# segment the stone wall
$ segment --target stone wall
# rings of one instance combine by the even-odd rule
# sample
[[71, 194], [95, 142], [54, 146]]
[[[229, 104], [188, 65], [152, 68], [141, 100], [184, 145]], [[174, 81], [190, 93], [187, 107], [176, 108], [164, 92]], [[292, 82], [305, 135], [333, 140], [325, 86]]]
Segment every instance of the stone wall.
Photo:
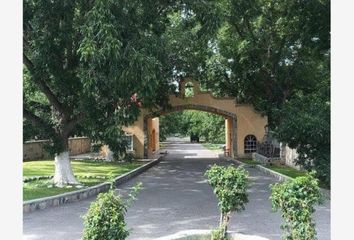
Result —
[[260, 162], [264, 164], [268, 164], [266, 163], [270, 162], [270, 158], [267, 157], [262, 155], [255, 152], [253, 153], [252, 154], [252, 160]]
[[[39, 140], [35, 141], [28, 141], [23, 144], [23, 159], [26, 160], [37, 160], [50, 158], [50, 154], [45, 151], [44, 146], [49, 143], [49, 140]], [[85, 137], [78, 137], [74, 138], [69, 138], [69, 147], [70, 155], [76, 155], [86, 153], [91, 151], [91, 141], [89, 138]]]
[[280, 155], [281, 161], [283, 161], [287, 166], [292, 167], [298, 169], [300, 169], [300, 166], [295, 165], [295, 161], [294, 161], [298, 156], [296, 149], [292, 149], [287, 146], [286, 144], [282, 143], [280, 143]]
[[50, 141], [46, 140], [39, 140], [37, 141], [28, 141], [23, 144], [23, 159], [25, 160], [29, 160], [46, 159], [50, 157], [48, 153], [44, 150], [44, 146]]

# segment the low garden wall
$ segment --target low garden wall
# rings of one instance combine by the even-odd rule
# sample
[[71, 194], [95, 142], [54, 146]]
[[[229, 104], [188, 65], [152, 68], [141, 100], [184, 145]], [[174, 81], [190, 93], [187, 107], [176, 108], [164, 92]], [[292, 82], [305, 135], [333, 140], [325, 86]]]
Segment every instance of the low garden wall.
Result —
[[[26, 160], [36, 160], [49, 158], [50, 156], [48, 152], [46, 152], [44, 146], [49, 143], [49, 140], [37, 140], [35, 141], [28, 141], [23, 144], [23, 159]], [[73, 138], [69, 138], [69, 149], [70, 155], [76, 155], [86, 153], [91, 151], [91, 142], [90, 138], [86, 137], [77, 137]]]
[[[273, 177], [274, 177], [277, 181], [282, 182], [287, 180], [294, 179], [290, 177], [272, 170], [265, 167], [261, 165], [252, 165], [252, 167], [253, 167], [264, 173]], [[321, 191], [324, 196], [326, 199], [330, 199], [330, 194], [331, 196], [330, 190], [322, 188], [321, 187]], [[228, 157], [224, 157], [226, 160], [233, 161], [240, 165], [249, 165], [242, 162], [232, 158]], [[257, 154], [261, 156], [263, 155]], [[265, 156], [262, 157], [266, 158]]]
[[267, 157], [262, 155], [255, 152], [253, 153], [252, 154], [252, 160], [263, 163], [264, 164], [268, 163], [270, 160], [271, 159]]

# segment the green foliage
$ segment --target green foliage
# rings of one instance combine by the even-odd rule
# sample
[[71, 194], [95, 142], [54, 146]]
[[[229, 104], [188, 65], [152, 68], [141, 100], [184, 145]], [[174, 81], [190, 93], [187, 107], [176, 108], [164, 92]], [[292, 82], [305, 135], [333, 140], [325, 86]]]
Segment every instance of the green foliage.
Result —
[[216, 47], [213, 55], [207, 61], [204, 76], [199, 79], [206, 87], [219, 95], [225, 95], [234, 96], [239, 103], [251, 103], [256, 109], [267, 115], [269, 127], [277, 133], [281, 141], [293, 148], [297, 149], [300, 155], [297, 162], [308, 170], [316, 170], [318, 177], [329, 185], [330, 181], [330, 113], [329, 81], [330, 77], [330, 0], [298, 1], [287, 0], [283, 1], [259, 0], [224, 0], [220, 6], [223, 10], [222, 23], [214, 42]]
[[283, 121], [276, 128], [277, 134], [277, 138], [281, 141], [288, 143], [289, 147], [296, 149], [299, 155], [295, 162], [309, 171], [314, 170], [316, 171], [316, 177], [328, 187], [330, 186], [330, 113], [329, 90], [329, 84], [326, 88], [321, 88], [324, 93], [307, 95], [299, 94], [285, 104], [283, 109], [278, 112], [283, 117]]
[[277, 183], [272, 186], [271, 200], [273, 209], [282, 211], [282, 216], [285, 222], [282, 227], [286, 234], [283, 239], [290, 240], [312, 240], [317, 239], [316, 234], [315, 225], [312, 219], [312, 214], [315, 212], [314, 205], [322, 202], [322, 198], [317, 179], [314, 177], [315, 173], [311, 173], [302, 177], [298, 177], [292, 180], [289, 180], [283, 183]]
[[[296, 1], [288, 0], [279, 2], [267, 0], [226, 0], [221, 2], [222, 23], [214, 43], [215, 47], [214, 54], [208, 59], [204, 75], [200, 80], [209, 88], [221, 95], [228, 95], [236, 97], [238, 102], [252, 103], [255, 107], [268, 115], [272, 129], [279, 121], [273, 117], [273, 110], [280, 108], [285, 101], [293, 96], [296, 90], [302, 90], [307, 93], [316, 91], [316, 83], [322, 80], [325, 75], [329, 76], [329, 66], [325, 64], [329, 58], [330, 42], [330, 1]], [[318, 66], [325, 65], [325, 71]]]
[[217, 32], [220, 22], [220, 7], [218, 1], [197, 1], [191, 0], [189, 1], [181, 1], [176, 9], [176, 11], [168, 15], [169, 23], [163, 36], [166, 41], [166, 52], [168, 52], [168, 60], [167, 64], [170, 64], [172, 72], [172, 80], [179, 82], [181, 81], [186, 77], [198, 78], [204, 68], [205, 63], [208, 57], [212, 55], [212, 48], [209, 47], [209, 42]]
[[[135, 161], [131, 163], [123, 162], [108, 162], [104, 161], [82, 160], [72, 160], [71, 162], [72, 168], [76, 178], [78, 179], [83, 186], [90, 186], [99, 184], [107, 181], [110, 175], [112, 179], [139, 167], [144, 163]], [[23, 196], [24, 200], [28, 200], [56, 195], [65, 192], [77, 190], [75, 187], [69, 188], [60, 188], [53, 186], [51, 182], [46, 184], [44, 180], [39, 180], [37, 181], [29, 182], [23, 185]], [[37, 176], [53, 176], [54, 170], [54, 160], [41, 161], [37, 160], [35, 161], [23, 162], [23, 175], [25, 178]], [[52, 187], [48, 188], [49, 184]]]
[[[165, 95], [160, 93], [155, 89], [165, 89], [167, 83], [160, 84], [165, 72], [161, 70], [159, 61], [163, 61], [164, 57], [156, 46], [160, 45], [158, 26], [167, 16], [159, 13], [153, 1], [141, 1], [137, 2], [125, 1], [116, 2], [108, 1], [61, 1], [25, 0], [24, 8], [24, 117], [43, 132], [52, 142], [53, 152], [59, 153], [67, 148], [67, 138], [75, 133], [78, 129], [96, 140], [100, 140], [108, 145], [116, 152], [125, 151], [124, 142], [119, 140], [122, 136], [121, 127], [134, 121], [139, 113], [142, 98], [146, 107], [162, 101]], [[130, 99], [136, 92], [139, 99]], [[160, 10], [164, 9], [167, 5], [161, 4]]]
[[114, 239], [119, 240], [126, 239], [130, 232], [126, 229], [126, 225], [124, 215], [127, 209], [123, 201], [120, 196], [116, 196], [113, 190], [112, 190], [107, 193], [100, 193], [98, 196], [96, 201], [92, 203], [86, 216], [84, 222], [84, 228], [83, 239], [85, 240]]
[[245, 209], [245, 205], [248, 201], [247, 186], [247, 181], [248, 173], [242, 168], [237, 168], [231, 165], [227, 167], [214, 165], [204, 173], [208, 180], [209, 184], [211, 185], [216, 196], [218, 200], [218, 204], [221, 214], [220, 224], [220, 228], [222, 233], [223, 240], [226, 236], [227, 227], [231, 213], [235, 212], [239, 212]]
[[294, 167], [289, 167], [285, 165], [271, 164], [273, 165], [268, 164], [270, 165], [263, 166], [265, 167], [277, 172], [278, 172], [284, 175], [288, 176], [292, 178], [296, 178], [297, 177], [306, 175], [306, 171], [302, 171], [292, 168]]
[[242, 168], [237, 168], [233, 166], [226, 167], [215, 165], [213, 165], [210, 169], [206, 171], [205, 175], [207, 176], [209, 184], [213, 187], [215, 195], [217, 196], [219, 202], [218, 204], [221, 212], [224, 213], [233, 212], [237, 212], [241, 211], [245, 209], [245, 205], [248, 201], [247, 186], [247, 179], [248, 173]]
[[183, 114], [180, 113], [182, 112], [175, 112], [165, 115], [159, 117], [160, 139], [162, 141], [166, 140], [167, 137], [173, 135], [179, 134], [184, 135], [186, 135], [185, 122], [184, 124]]
[[[186, 77], [192, 77], [200, 82], [205, 89], [212, 90], [215, 95], [235, 97], [238, 103], [250, 103], [263, 113], [267, 114], [270, 128], [278, 132], [281, 140], [296, 148], [300, 154], [298, 162], [307, 169], [316, 169], [320, 178], [329, 183], [329, 125], [327, 120], [330, 98], [322, 94], [319, 85], [326, 80], [329, 87], [330, 71], [330, 0], [298, 1], [287, 0], [281, 1], [262, 0], [174, 1], [153, 0], [135, 1], [70, 1], [25, 0], [23, 17], [24, 89], [23, 103], [24, 115], [24, 139], [38, 137], [52, 139], [51, 151], [58, 154], [67, 148], [67, 138], [78, 132], [110, 146], [116, 156], [124, 152], [126, 144], [121, 127], [133, 123], [140, 113], [140, 108], [168, 107], [168, 93], [177, 93], [176, 85]], [[208, 118], [211, 122], [202, 128], [191, 126], [208, 140], [216, 143], [222, 141], [217, 128], [213, 128], [219, 120]], [[293, 129], [296, 134], [304, 133], [305, 141], [301, 135], [291, 138]], [[286, 127], [294, 119], [296, 127], [291, 129]], [[313, 113], [315, 117], [304, 124], [302, 120], [306, 120]], [[325, 124], [317, 124], [317, 119], [324, 118]], [[162, 132], [171, 132], [167, 126]], [[326, 143], [319, 145], [321, 137]], [[308, 102], [316, 106], [310, 108]], [[302, 114], [296, 116], [297, 109]], [[37, 126], [32, 129], [29, 124]]]
[[225, 139], [225, 121], [223, 117], [215, 114], [200, 111], [190, 110], [185, 110], [187, 111], [173, 113], [166, 115], [160, 117], [160, 132], [163, 140], [170, 135], [179, 134], [183, 136], [189, 136], [193, 133], [197, 134], [201, 137], [205, 139], [206, 142], [215, 143], [224, 143]]
[[211, 231], [211, 240], [228, 240], [232, 238], [225, 237], [223, 234], [224, 229], [221, 227], [222, 228], [217, 228]]
[[[97, 141], [107, 144], [114, 153], [118, 155], [126, 149], [121, 128], [134, 122], [140, 112], [140, 107], [168, 107], [168, 94], [175, 91], [176, 75], [195, 73], [200, 60], [204, 58], [204, 51], [209, 35], [217, 30], [217, 8], [213, 1], [196, 2], [186, 1], [65, 1], [25, 0], [23, 26], [24, 34], [24, 117], [44, 133], [52, 142], [52, 152], [59, 153], [67, 148], [67, 138], [79, 131]], [[33, 135], [30, 128], [27, 135]]]
[[129, 232], [126, 227], [125, 216], [127, 209], [133, 200], [136, 199], [136, 196], [141, 186], [141, 183], [134, 187], [129, 195], [129, 199], [125, 201], [121, 196], [115, 194], [113, 189], [106, 193], [100, 193], [97, 198], [97, 200], [91, 204], [89, 209], [87, 213], [84, 217], [84, 223], [83, 240], [99, 240], [103, 239], [116, 240], [121, 240], [125, 239], [129, 236]]

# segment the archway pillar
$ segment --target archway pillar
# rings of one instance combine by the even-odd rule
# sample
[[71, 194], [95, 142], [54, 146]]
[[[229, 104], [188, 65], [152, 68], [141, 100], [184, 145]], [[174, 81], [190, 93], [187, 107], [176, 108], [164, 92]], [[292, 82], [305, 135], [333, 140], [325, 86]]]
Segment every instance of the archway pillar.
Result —
[[232, 118], [230, 117], [226, 117], [225, 120], [225, 154], [231, 156], [232, 148], [232, 140], [231, 142], [232, 136]]
[[147, 117], [149, 118], [144, 118], [144, 156], [145, 158], [149, 158], [153, 156], [159, 149], [159, 118], [157, 117], [151, 118], [153, 117]]
[[237, 155], [237, 119], [234, 117], [226, 117], [225, 120], [225, 141], [226, 155], [232, 157], [236, 157]]
[[233, 158], [238, 156], [237, 151], [237, 119], [233, 117], [232, 120], [232, 146], [231, 157], [233, 157]]

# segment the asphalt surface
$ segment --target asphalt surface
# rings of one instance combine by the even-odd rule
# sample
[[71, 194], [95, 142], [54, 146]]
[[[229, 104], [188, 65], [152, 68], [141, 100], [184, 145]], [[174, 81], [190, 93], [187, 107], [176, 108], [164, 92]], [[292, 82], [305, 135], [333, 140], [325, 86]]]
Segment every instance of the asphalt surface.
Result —
[[[117, 191], [124, 196], [130, 188], [138, 182], [142, 182], [143, 186], [137, 199], [129, 209], [126, 218], [131, 233], [128, 239], [133, 240], [149, 240], [174, 234], [186, 230], [199, 229], [208, 230], [217, 226], [219, 218], [219, 213], [216, 199], [203, 174], [208, 167], [213, 164], [227, 165], [231, 163], [218, 158], [216, 153], [205, 149], [199, 144], [191, 144], [184, 142], [168, 142], [165, 147], [168, 152], [167, 156], [156, 166], [119, 187]], [[235, 214], [231, 218], [229, 230], [245, 234], [261, 236], [273, 240], [281, 238], [280, 226], [282, 222], [280, 214], [272, 212], [269, 199], [270, 193], [269, 184], [274, 183], [275, 179], [253, 168], [247, 168], [250, 174], [249, 202], [245, 211]], [[24, 215], [23, 219], [24, 239], [49, 240], [76, 240], [82, 237], [83, 222], [82, 217], [86, 212], [90, 204], [96, 197], [82, 201], [42, 210]], [[330, 202], [326, 201], [324, 205], [318, 206], [315, 215], [316, 227], [319, 240], [330, 240]]]

